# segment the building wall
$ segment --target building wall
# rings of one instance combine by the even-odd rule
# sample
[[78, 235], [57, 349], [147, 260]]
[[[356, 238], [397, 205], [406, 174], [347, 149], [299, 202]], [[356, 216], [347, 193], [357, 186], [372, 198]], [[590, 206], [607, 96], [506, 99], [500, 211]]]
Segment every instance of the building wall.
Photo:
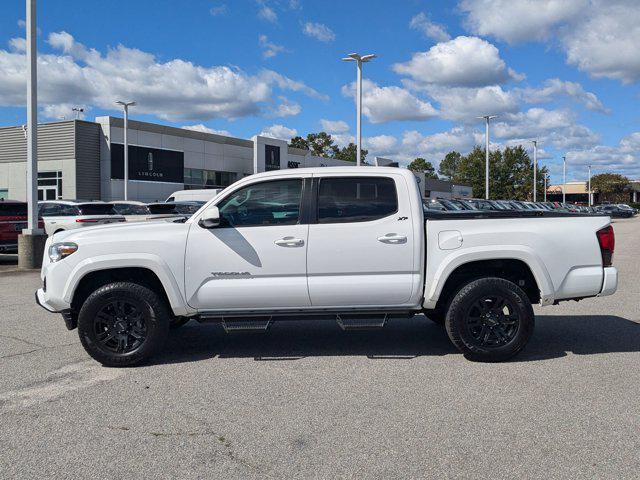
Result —
[[[37, 144], [38, 172], [53, 171], [62, 171], [63, 175], [62, 194], [64, 198], [76, 198], [75, 126], [77, 121], [67, 121], [38, 125], [38, 139]], [[22, 126], [0, 128], [0, 189], [9, 189], [8, 198], [19, 200], [26, 200], [26, 138]]]

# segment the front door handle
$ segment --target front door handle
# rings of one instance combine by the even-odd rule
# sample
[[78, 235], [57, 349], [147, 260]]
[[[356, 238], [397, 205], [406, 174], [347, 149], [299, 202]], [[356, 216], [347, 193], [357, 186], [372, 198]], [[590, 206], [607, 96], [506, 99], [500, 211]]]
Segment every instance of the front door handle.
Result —
[[405, 236], [394, 233], [389, 233], [383, 236], [379, 237], [378, 236], [378, 241], [389, 244], [403, 244], [407, 242], [407, 237]]
[[304, 240], [290, 236], [287, 236], [274, 242], [276, 245], [284, 247], [299, 247], [304, 245]]

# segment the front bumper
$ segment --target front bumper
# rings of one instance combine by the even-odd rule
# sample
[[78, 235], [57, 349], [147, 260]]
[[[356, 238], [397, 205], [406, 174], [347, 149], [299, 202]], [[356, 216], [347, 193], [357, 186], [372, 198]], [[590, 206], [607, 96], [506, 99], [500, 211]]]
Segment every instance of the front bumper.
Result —
[[47, 302], [45, 290], [41, 288], [35, 292], [35, 299], [37, 304], [49, 312], [54, 313], [59, 313], [60, 311], [53, 306]]
[[606, 296], [611, 295], [616, 292], [617, 288], [618, 280], [618, 273], [616, 267], [604, 267], [604, 273], [603, 282], [601, 291], [597, 296]]

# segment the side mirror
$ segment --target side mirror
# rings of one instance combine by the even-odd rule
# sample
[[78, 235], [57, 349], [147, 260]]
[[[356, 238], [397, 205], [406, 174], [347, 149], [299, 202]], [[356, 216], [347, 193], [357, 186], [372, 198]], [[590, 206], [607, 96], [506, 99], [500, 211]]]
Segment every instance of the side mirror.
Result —
[[201, 217], [199, 221], [199, 225], [204, 228], [209, 229], [214, 228], [219, 226], [221, 221], [220, 214], [218, 207], [213, 206], [205, 210]]

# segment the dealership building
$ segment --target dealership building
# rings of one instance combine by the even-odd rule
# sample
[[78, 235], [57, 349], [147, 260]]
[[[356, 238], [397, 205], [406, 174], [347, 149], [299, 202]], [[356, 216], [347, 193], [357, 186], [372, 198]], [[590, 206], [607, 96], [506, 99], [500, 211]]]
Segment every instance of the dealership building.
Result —
[[[288, 168], [335, 166], [354, 166], [353, 162], [314, 156], [308, 150], [290, 147], [286, 141], [256, 135], [250, 140], [150, 123], [130, 120], [128, 124], [129, 180], [128, 199], [147, 202], [162, 201], [175, 191], [186, 189], [223, 188], [245, 176], [260, 172]], [[39, 200], [66, 199], [101, 200], [107, 201], [122, 199], [124, 190], [124, 123], [122, 118], [103, 116], [94, 121], [71, 120], [38, 125], [38, 196]], [[26, 200], [26, 133], [25, 126], [0, 127], [0, 198]], [[423, 196], [469, 196], [464, 187], [427, 179], [418, 173], [418, 180]], [[375, 158], [375, 165], [398, 165], [391, 159]]]

